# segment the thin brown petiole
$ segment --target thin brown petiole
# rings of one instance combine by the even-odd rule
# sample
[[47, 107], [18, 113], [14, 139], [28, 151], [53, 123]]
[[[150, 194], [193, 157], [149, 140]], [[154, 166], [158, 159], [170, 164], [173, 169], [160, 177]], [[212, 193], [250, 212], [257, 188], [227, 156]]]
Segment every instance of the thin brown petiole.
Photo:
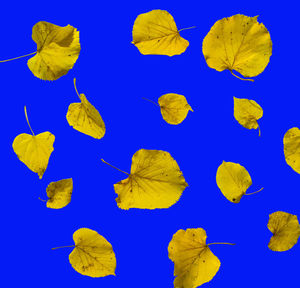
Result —
[[237, 245], [233, 243], [221, 242], [213, 242], [215, 243], [211, 243], [207, 244], [207, 246], [214, 245]]
[[159, 107], [160, 107], [157, 103], [147, 98], [143, 97], [142, 98], [142, 99], [152, 103]]
[[64, 248], [68, 248], [75, 247], [75, 245], [71, 245], [69, 246], [63, 246], [52, 248], [51, 247], [52, 250]]
[[195, 26], [191, 26], [193, 27], [183, 28], [178, 31], [179, 32], [186, 30], [193, 29], [197, 27]]
[[244, 81], [249, 81], [254, 82], [254, 80], [253, 79], [243, 78], [240, 77], [235, 74], [234, 74], [232, 70], [230, 70], [231, 74], [237, 78]]
[[32, 129], [28, 119], [27, 110], [25, 105], [24, 107], [25, 117], [29, 127], [33, 135], [34, 137], [35, 135]]
[[261, 130], [259, 124], [258, 126], [259, 132], [259, 136], [261, 136]]
[[42, 199], [39, 197], [37, 198], [43, 202], [47, 202], [47, 200]]
[[263, 187], [259, 190], [251, 193], [245, 194], [243, 195], [248, 195], [246, 196], [251, 195], [252, 195], [257, 193], [263, 190], [265, 188]]
[[80, 95], [77, 89], [76, 84], [76, 79], [75, 77], [73, 81], [74, 83], [74, 87], [77, 94], [80, 99]]
[[31, 53], [21, 56], [5, 60], [0, 60], [0, 63], [6, 62], [18, 59], [32, 55], [37, 53], [37, 51], [32, 53]]
[[127, 175], [131, 175], [130, 174], [112, 165], [105, 161], [106, 160], [101, 159], [102, 162], [106, 164], [119, 171]]

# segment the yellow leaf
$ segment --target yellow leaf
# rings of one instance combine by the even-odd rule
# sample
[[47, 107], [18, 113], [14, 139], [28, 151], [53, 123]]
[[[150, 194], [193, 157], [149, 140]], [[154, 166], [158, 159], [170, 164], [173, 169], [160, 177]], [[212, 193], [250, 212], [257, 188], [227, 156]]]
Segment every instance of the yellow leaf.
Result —
[[259, 137], [261, 133], [259, 125], [258, 126], [257, 120], [261, 118], [263, 115], [263, 110], [260, 105], [253, 100], [243, 99], [241, 99], [234, 97], [234, 116], [237, 121], [244, 127], [248, 129], [259, 129]]
[[274, 251], [280, 251], [278, 252], [286, 251], [292, 248], [297, 242], [300, 235], [300, 226], [296, 215], [295, 215], [280, 211], [272, 213], [269, 217], [268, 228], [273, 234], [268, 245], [269, 248]]
[[178, 230], [173, 236], [173, 237], [169, 244], [168, 249], [169, 257], [174, 263], [174, 276], [177, 276], [174, 281], [174, 288], [194, 288], [212, 280], [218, 271], [221, 263], [217, 257], [213, 254], [209, 248], [210, 245], [217, 244], [222, 244], [235, 245], [230, 243], [214, 243], [206, 244], [206, 238], [207, 238], [205, 230], [201, 228], [196, 229]]
[[51, 182], [46, 189], [47, 195], [49, 198], [46, 204], [47, 207], [50, 208], [54, 209], [58, 209], [62, 208], [66, 206], [70, 203], [73, 189], [73, 182], [72, 178], [68, 178], [70, 179], [63, 179], [56, 182]]
[[229, 70], [233, 75], [242, 80], [254, 81], [251, 79], [243, 79], [235, 75], [232, 71], [235, 70], [245, 77], [254, 77], [263, 72], [269, 61], [269, 59], [272, 54], [272, 43], [269, 32], [263, 24], [258, 22], [257, 17], [250, 17], [238, 14], [228, 18], [224, 18], [216, 22], [204, 39], [202, 48], [205, 59], [209, 67], [219, 71]]
[[55, 80], [68, 73], [69, 70], [73, 68], [73, 66], [77, 60], [81, 49], [79, 39], [79, 33], [76, 28], [69, 25], [62, 27], [47, 22], [41, 21], [33, 25], [32, 34], [32, 39], [37, 43], [37, 50], [38, 51], [14, 58], [0, 61], [1, 62], [5, 62], [25, 57], [36, 54], [35, 56], [28, 60], [27, 64], [32, 73], [37, 77], [43, 80]]
[[168, 152], [157, 150], [151, 150], [141, 149], [134, 154], [132, 158], [131, 172], [130, 174], [119, 169], [109, 164], [102, 159], [103, 162], [130, 176], [114, 185], [115, 192], [119, 195], [116, 199], [118, 207], [126, 210], [132, 208], [148, 209], [167, 208], [176, 203], [179, 199], [184, 189], [188, 186], [177, 163]]
[[77, 94], [81, 101], [80, 103], [73, 103], [69, 105], [68, 111], [66, 117], [69, 124], [71, 126], [76, 130], [97, 139], [101, 139], [105, 134], [106, 130], [105, 125], [101, 116], [94, 106], [89, 102], [84, 94], [79, 94], [76, 87], [76, 80], [74, 77], [74, 86]]
[[165, 55], [172, 56], [182, 54], [186, 49], [189, 45], [189, 42], [180, 36], [179, 32], [190, 28], [182, 29], [178, 31], [176, 24], [171, 14], [166, 11], [162, 10], [153, 10], [147, 13], [141, 14], [136, 18], [133, 28], [132, 35], [133, 39], [132, 43], [138, 48], [141, 54], [146, 55], [152, 54]]
[[17, 155], [20, 161], [24, 163], [30, 170], [38, 174], [39, 178], [41, 179], [48, 165], [49, 160], [50, 156], [54, 149], [53, 144], [55, 140], [55, 136], [49, 132], [45, 132], [35, 135], [32, 130], [28, 119], [26, 107], [24, 107], [25, 115], [28, 125], [32, 133], [32, 135], [24, 133], [17, 136], [14, 140], [12, 145], [14, 151]]
[[116, 264], [116, 260], [114, 252], [112, 246], [103, 236], [99, 235], [96, 231], [86, 228], [81, 228], [74, 232], [73, 238], [75, 245], [52, 248], [54, 251], [54, 249], [70, 247], [75, 247], [69, 256], [70, 263], [75, 270], [80, 274], [92, 277], [104, 277], [110, 275], [115, 275]]
[[284, 136], [283, 141], [284, 147], [284, 151], [285, 159], [288, 165], [296, 172], [300, 174], [300, 132], [299, 128], [295, 127], [290, 129], [289, 129]]
[[250, 176], [248, 172], [244, 167], [237, 163], [223, 161], [223, 163], [219, 166], [217, 171], [216, 178], [217, 185], [223, 194], [227, 199], [233, 203], [239, 203], [243, 195], [251, 195], [260, 192], [263, 188], [255, 192], [250, 193], [246, 194], [247, 189], [252, 185], [252, 181]]

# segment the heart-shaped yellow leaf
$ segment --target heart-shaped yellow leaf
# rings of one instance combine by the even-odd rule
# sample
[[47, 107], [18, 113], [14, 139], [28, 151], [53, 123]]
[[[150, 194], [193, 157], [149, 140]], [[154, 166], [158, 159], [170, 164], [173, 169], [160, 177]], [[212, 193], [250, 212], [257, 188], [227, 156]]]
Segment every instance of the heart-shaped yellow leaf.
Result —
[[179, 32], [188, 28], [182, 29], [178, 31], [176, 24], [171, 14], [164, 10], [152, 10], [152, 11], [145, 13], [139, 15], [136, 19], [134, 23], [132, 34], [133, 39], [132, 43], [137, 47], [141, 54], [145, 55], [152, 54], [165, 55], [172, 56], [182, 54], [186, 49], [189, 45], [189, 42], [180, 36]]
[[272, 213], [269, 217], [268, 228], [273, 234], [268, 245], [269, 248], [274, 251], [280, 251], [278, 252], [286, 251], [292, 248], [297, 242], [300, 235], [300, 226], [296, 215], [295, 215], [280, 211]]
[[284, 150], [285, 159], [288, 165], [296, 172], [300, 174], [300, 132], [299, 128], [295, 127], [290, 129], [289, 129], [284, 136], [283, 140]]
[[25, 115], [27, 122], [32, 133], [32, 135], [24, 133], [17, 136], [14, 140], [12, 146], [14, 151], [17, 155], [20, 161], [24, 163], [30, 170], [38, 174], [39, 178], [41, 179], [48, 165], [49, 160], [50, 156], [54, 149], [53, 144], [55, 140], [55, 136], [49, 132], [44, 132], [37, 135], [34, 134], [29, 122], [28, 119], [26, 107], [24, 107]]
[[102, 159], [103, 162], [130, 176], [114, 185], [115, 192], [119, 195], [116, 200], [118, 207], [126, 210], [132, 208], [146, 209], [167, 208], [176, 203], [179, 199], [184, 189], [188, 186], [177, 163], [168, 152], [157, 150], [151, 150], [141, 149], [134, 154], [132, 158], [131, 172], [130, 174], [119, 169], [109, 164]]
[[243, 79], [232, 73], [233, 69], [245, 77], [255, 77], [264, 71], [269, 62], [269, 59], [272, 54], [272, 43], [269, 32], [263, 24], [258, 22], [257, 17], [250, 17], [239, 14], [228, 18], [224, 18], [216, 22], [204, 39], [202, 48], [205, 59], [209, 67], [219, 71], [229, 70], [233, 75], [242, 80], [247, 80], [254, 81], [251, 79]]
[[100, 114], [94, 106], [89, 102], [84, 94], [79, 94], [76, 87], [76, 80], [74, 77], [74, 84], [75, 90], [77, 94], [81, 101], [80, 103], [73, 103], [69, 105], [68, 111], [66, 117], [69, 124], [71, 126], [76, 130], [80, 132], [90, 136], [97, 139], [101, 139], [105, 135], [106, 129], [105, 125], [102, 118]]

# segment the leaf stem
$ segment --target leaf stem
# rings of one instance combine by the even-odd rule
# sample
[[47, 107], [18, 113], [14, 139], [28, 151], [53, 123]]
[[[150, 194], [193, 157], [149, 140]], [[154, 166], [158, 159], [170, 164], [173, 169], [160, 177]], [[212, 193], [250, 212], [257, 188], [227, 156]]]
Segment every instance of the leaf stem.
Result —
[[142, 99], [152, 103], [159, 107], [160, 107], [159, 104], [158, 104], [155, 102], [151, 100], [144, 97], [142, 97]]
[[27, 110], [25, 105], [24, 107], [24, 111], [26, 120], [31, 131], [33, 135], [34, 137], [35, 135], [32, 129], [28, 119]]
[[254, 80], [253, 79], [243, 78], [240, 77], [233, 73], [232, 70], [230, 70], [231, 74], [237, 78], [244, 81], [249, 81], [254, 82]]
[[215, 243], [211, 243], [207, 244], [207, 246], [214, 245], [237, 245], [233, 243], [221, 242], [213, 242]]
[[76, 79], [75, 77], [73, 81], [74, 83], [74, 87], [77, 94], [80, 99], [80, 94], [78, 92], [76, 85]]
[[54, 250], [64, 248], [68, 248], [75, 247], [75, 245], [71, 245], [69, 246], [63, 246], [52, 248], [50, 249]]
[[106, 160], [101, 159], [102, 162], [106, 164], [119, 171], [127, 175], [131, 175], [130, 174], [112, 165], [105, 161]]
[[259, 125], [258, 123], [259, 134], [259, 138], [261, 135], [261, 130]]
[[263, 190], [265, 188], [263, 187], [259, 190], [251, 193], [245, 194], [243, 195], [248, 195], [246, 196], [251, 195], [252, 195], [257, 193]]
[[191, 26], [193, 27], [183, 28], [178, 31], [179, 32], [186, 30], [193, 29], [197, 27], [195, 26]]
[[39, 197], [37, 198], [43, 202], [47, 202], [47, 200], [42, 199]]
[[18, 59], [32, 55], [37, 53], [37, 51], [32, 53], [31, 53], [21, 56], [5, 60], [0, 60], [0, 63], [6, 62]]

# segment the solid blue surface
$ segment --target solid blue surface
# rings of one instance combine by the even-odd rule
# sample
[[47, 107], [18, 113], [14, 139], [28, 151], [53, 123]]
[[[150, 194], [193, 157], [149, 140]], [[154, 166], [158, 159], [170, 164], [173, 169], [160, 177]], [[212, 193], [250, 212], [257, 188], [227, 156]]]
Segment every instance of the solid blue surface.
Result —
[[[6, 287], [147, 287], [173, 287], [173, 264], [168, 257], [167, 247], [174, 233], [179, 229], [202, 227], [206, 230], [209, 242], [233, 242], [235, 246], [216, 245], [210, 247], [221, 262], [221, 268], [212, 281], [202, 287], [299, 287], [299, 268], [300, 244], [286, 252], [276, 253], [267, 248], [271, 234], [267, 228], [269, 214], [279, 210], [299, 215], [299, 192], [300, 176], [285, 163], [283, 151], [283, 136], [288, 129], [300, 125], [299, 101], [298, 12], [295, 1], [286, 1], [281, 5], [271, 1], [98, 1], [41, 1], [9, 4], [4, 1], [1, 6], [1, 60], [35, 52], [36, 45], [31, 38], [32, 25], [42, 20], [62, 26], [70, 24], [79, 29], [82, 48], [78, 61], [68, 74], [53, 82], [43, 81], [33, 76], [24, 59], [0, 64], [1, 81], [1, 184], [1, 283]], [[239, 13], [251, 16], [260, 15], [258, 21], [264, 23], [270, 33], [273, 44], [273, 54], [265, 71], [255, 79], [254, 83], [238, 80], [227, 71], [217, 72], [207, 66], [202, 53], [202, 40], [216, 21]], [[101, 158], [126, 171], [130, 171], [132, 155], [140, 148], [166, 150], [176, 159], [189, 185], [178, 203], [168, 209], [150, 211], [133, 209], [125, 212], [116, 206], [113, 184], [125, 178], [123, 174], [102, 163]], [[154, 9], [164, 9], [172, 14], [179, 29], [192, 26], [197, 29], [184, 31], [180, 34], [191, 43], [181, 56], [143, 56], [131, 42], [132, 25], [137, 15]], [[72, 233], [80, 227], [88, 227], [103, 235], [113, 246], [117, 260], [116, 276], [95, 279], [80, 275], [69, 265], [68, 256], [72, 248], [51, 251], [52, 247], [73, 244]], [[30, 133], [23, 111], [26, 104], [31, 125], [36, 134], [50, 130], [56, 137], [53, 152], [42, 180], [19, 161], [12, 148], [13, 139], [20, 133]], [[102, 140], [96, 140], [71, 128], [65, 119], [69, 103], [79, 102], [73, 86], [73, 77], [77, 77], [77, 87], [99, 111], [108, 130]], [[216, 170], [223, 160], [241, 163], [249, 172], [253, 181], [249, 193], [265, 187], [259, 194], [245, 197], [236, 205], [226, 200], [217, 187], [215, 180]], [[181, 125], [173, 126], [164, 122], [157, 106], [141, 99], [145, 97], [155, 101], [162, 95], [170, 92], [184, 94], [194, 110]], [[245, 129], [237, 123], [233, 116], [233, 96], [254, 99], [264, 108], [264, 116], [259, 122], [263, 136], [258, 137], [258, 131]], [[61, 210], [48, 209], [37, 197], [46, 198], [46, 187], [50, 182], [73, 177], [74, 187], [72, 202]]]

